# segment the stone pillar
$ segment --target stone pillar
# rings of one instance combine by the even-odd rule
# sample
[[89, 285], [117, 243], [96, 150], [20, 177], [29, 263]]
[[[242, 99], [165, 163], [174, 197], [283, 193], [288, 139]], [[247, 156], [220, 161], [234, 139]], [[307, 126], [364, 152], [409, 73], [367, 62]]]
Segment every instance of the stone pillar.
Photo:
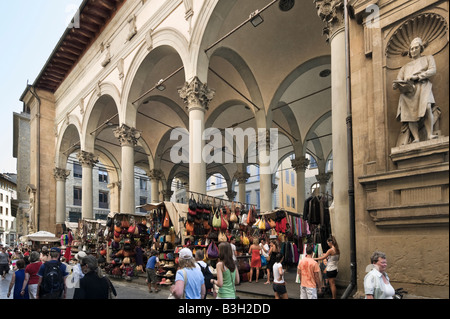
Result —
[[56, 225], [60, 225], [65, 223], [66, 217], [66, 178], [70, 175], [70, 171], [65, 169], [59, 168], [54, 168], [54, 176], [56, 180]]
[[151, 181], [151, 201], [152, 203], [156, 203], [160, 201], [159, 190], [159, 183], [160, 181], [163, 177], [163, 173], [161, 170], [157, 169], [152, 169], [148, 174], [149, 177]]
[[120, 212], [120, 195], [121, 183], [119, 182], [114, 182], [107, 185], [107, 186], [109, 190], [110, 203], [110, 207], [109, 208], [111, 213], [116, 213]]
[[343, 1], [319, 0], [315, 1], [319, 16], [325, 24], [324, 32], [331, 47], [331, 66], [332, 102], [332, 135], [334, 191], [333, 189], [336, 221], [340, 221], [334, 225], [335, 236], [339, 244], [341, 252], [340, 265], [341, 263], [339, 281], [349, 282], [350, 278], [350, 235], [349, 212], [348, 184], [347, 123], [347, 115], [346, 60], [346, 46], [344, 16], [344, 5]]
[[205, 143], [202, 138], [205, 127], [205, 113], [208, 108], [208, 105], [216, 93], [212, 90], [207, 88], [207, 85], [202, 83], [196, 76], [190, 83], [187, 83], [178, 91], [180, 96], [184, 101], [189, 113], [189, 187], [191, 191], [203, 194], [206, 194], [206, 165], [203, 159], [202, 154]]
[[297, 211], [299, 214], [303, 214], [303, 210], [305, 198], [305, 171], [307, 168], [310, 162], [306, 157], [302, 156], [303, 157], [296, 158], [292, 160], [291, 161], [292, 168], [296, 171], [297, 179]]
[[134, 171], [134, 147], [136, 146], [137, 142], [141, 135], [141, 133], [134, 128], [131, 128], [124, 124], [113, 131], [115, 136], [117, 138], [118, 138], [121, 146], [122, 156], [121, 186], [120, 203], [120, 213], [135, 213], [135, 194]]
[[[272, 210], [272, 174], [260, 174], [260, 212], [264, 212]], [[266, 170], [268, 165], [262, 164], [261, 167], [266, 167]]]
[[242, 203], [245, 203], [246, 199], [246, 183], [248, 179], [250, 176], [251, 175], [246, 172], [236, 172], [235, 174], [235, 178], [236, 178], [239, 184], [239, 196], [238, 201]]
[[80, 151], [77, 155], [79, 161], [82, 167], [82, 219], [94, 219], [93, 208], [93, 168], [96, 163], [98, 163], [98, 158], [92, 153], [84, 151]]

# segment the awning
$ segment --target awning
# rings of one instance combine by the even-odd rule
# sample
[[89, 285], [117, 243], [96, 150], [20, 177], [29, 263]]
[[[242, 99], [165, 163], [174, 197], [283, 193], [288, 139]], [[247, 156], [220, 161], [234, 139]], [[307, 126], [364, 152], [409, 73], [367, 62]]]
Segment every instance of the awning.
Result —
[[56, 242], [60, 241], [60, 238], [55, 237], [55, 234], [45, 231], [38, 231], [38, 232], [24, 236], [25, 237], [29, 240], [33, 241], [48, 242]]

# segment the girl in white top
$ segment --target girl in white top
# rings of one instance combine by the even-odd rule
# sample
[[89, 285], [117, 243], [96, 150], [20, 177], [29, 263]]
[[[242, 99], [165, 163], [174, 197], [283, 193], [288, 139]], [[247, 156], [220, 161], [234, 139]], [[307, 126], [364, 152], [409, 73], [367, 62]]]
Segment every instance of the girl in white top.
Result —
[[288, 299], [288, 296], [285, 283], [284, 276], [284, 270], [281, 263], [284, 257], [279, 253], [278, 253], [275, 258], [276, 258], [275, 263], [273, 266], [273, 273], [274, 279], [273, 284], [273, 288], [275, 295], [275, 299]]
[[336, 240], [334, 236], [331, 236], [327, 241], [328, 246], [330, 247], [324, 255], [318, 258], [313, 259], [317, 261], [323, 260], [327, 258], [327, 263], [326, 267], [327, 277], [330, 288], [332, 295], [332, 299], [336, 299], [336, 287], [335, 280], [337, 276], [338, 272], [338, 264], [340, 255], [340, 251]]

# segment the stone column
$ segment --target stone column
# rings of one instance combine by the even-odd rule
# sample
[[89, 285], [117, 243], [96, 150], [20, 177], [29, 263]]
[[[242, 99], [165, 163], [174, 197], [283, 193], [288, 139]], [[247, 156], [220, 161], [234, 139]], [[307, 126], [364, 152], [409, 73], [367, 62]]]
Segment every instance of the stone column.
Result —
[[120, 192], [121, 186], [120, 182], [114, 182], [107, 185], [108, 189], [109, 189], [110, 205], [109, 210], [110, 208], [110, 212], [117, 213], [115, 212], [120, 212]]
[[335, 220], [339, 222], [334, 225], [335, 236], [339, 243], [341, 254], [340, 263], [342, 264], [339, 281], [346, 281], [350, 279], [349, 263], [350, 259], [350, 235], [349, 212], [348, 184], [347, 123], [348, 111], [347, 113], [346, 62], [346, 46], [344, 16], [344, 5], [343, 1], [329, 0], [315, 0], [318, 14], [325, 24], [324, 32], [331, 47], [331, 66], [332, 102], [332, 128], [333, 170], [334, 188], [333, 192], [336, 218]]
[[131, 128], [124, 124], [123, 125], [114, 130], [114, 135], [120, 142], [122, 154], [121, 188], [120, 201], [120, 213], [133, 213], [136, 211], [135, 206], [135, 194], [134, 171], [134, 147], [136, 146], [137, 142], [141, 135], [141, 133], [134, 128]]
[[310, 162], [305, 156], [301, 156], [303, 157], [296, 158], [292, 160], [291, 161], [292, 168], [296, 171], [297, 183], [297, 211], [299, 214], [303, 214], [303, 210], [305, 198], [305, 171], [307, 168]]
[[148, 174], [149, 177], [151, 181], [151, 201], [152, 203], [156, 203], [160, 201], [159, 190], [159, 183], [163, 176], [163, 172], [159, 169], [152, 169]]
[[205, 113], [208, 108], [209, 103], [216, 93], [205, 85], [196, 76], [190, 83], [187, 83], [178, 91], [180, 96], [184, 101], [189, 113], [189, 187], [191, 191], [203, 194], [206, 194], [206, 165], [203, 159], [202, 154], [205, 143], [202, 138], [205, 127]]
[[[272, 210], [272, 174], [260, 174], [260, 212], [264, 212]], [[264, 168], [266, 166], [260, 165]]]
[[239, 186], [239, 196], [238, 201], [242, 203], [245, 203], [246, 199], [246, 183], [248, 179], [250, 176], [251, 175], [246, 172], [236, 172], [235, 174], [235, 178], [237, 179]]
[[70, 171], [65, 169], [59, 168], [54, 168], [54, 176], [56, 180], [56, 225], [64, 224], [66, 219], [66, 182], [67, 178], [70, 174]]
[[94, 219], [93, 208], [93, 168], [96, 163], [98, 163], [98, 158], [92, 153], [84, 151], [80, 151], [77, 155], [79, 161], [82, 167], [82, 219]]

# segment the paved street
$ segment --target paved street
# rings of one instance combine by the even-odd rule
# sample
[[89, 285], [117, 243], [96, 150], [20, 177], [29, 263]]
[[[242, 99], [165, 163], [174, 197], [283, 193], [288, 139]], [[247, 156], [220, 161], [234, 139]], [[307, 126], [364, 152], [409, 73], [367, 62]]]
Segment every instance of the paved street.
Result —
[[[124, 280], [117, 280], [111, 279], [114, 285], [118, 294], [117, 299], [167, 299], [169, 295], [169, 287], [163, 287], [160, 292], [156, 293], [149, 293], [145, 284], [142, 284], [142, 279], [129, 282]], [[7, 298], [7, 294], [9, 285], [12, 277], [12, 270], [7, 275], [5, 279], [0, 279], [0, 300], [8, 299], [12, 299], [12, 292], [10, 298]], [[262, 299], [262, 297], [250, 294], [243, 293], [239, 293], [239, 297], [247, 299]], [[73, 297], [74, 289], [69, 287], [67, 294], [66, 299], [72, 299]]]

